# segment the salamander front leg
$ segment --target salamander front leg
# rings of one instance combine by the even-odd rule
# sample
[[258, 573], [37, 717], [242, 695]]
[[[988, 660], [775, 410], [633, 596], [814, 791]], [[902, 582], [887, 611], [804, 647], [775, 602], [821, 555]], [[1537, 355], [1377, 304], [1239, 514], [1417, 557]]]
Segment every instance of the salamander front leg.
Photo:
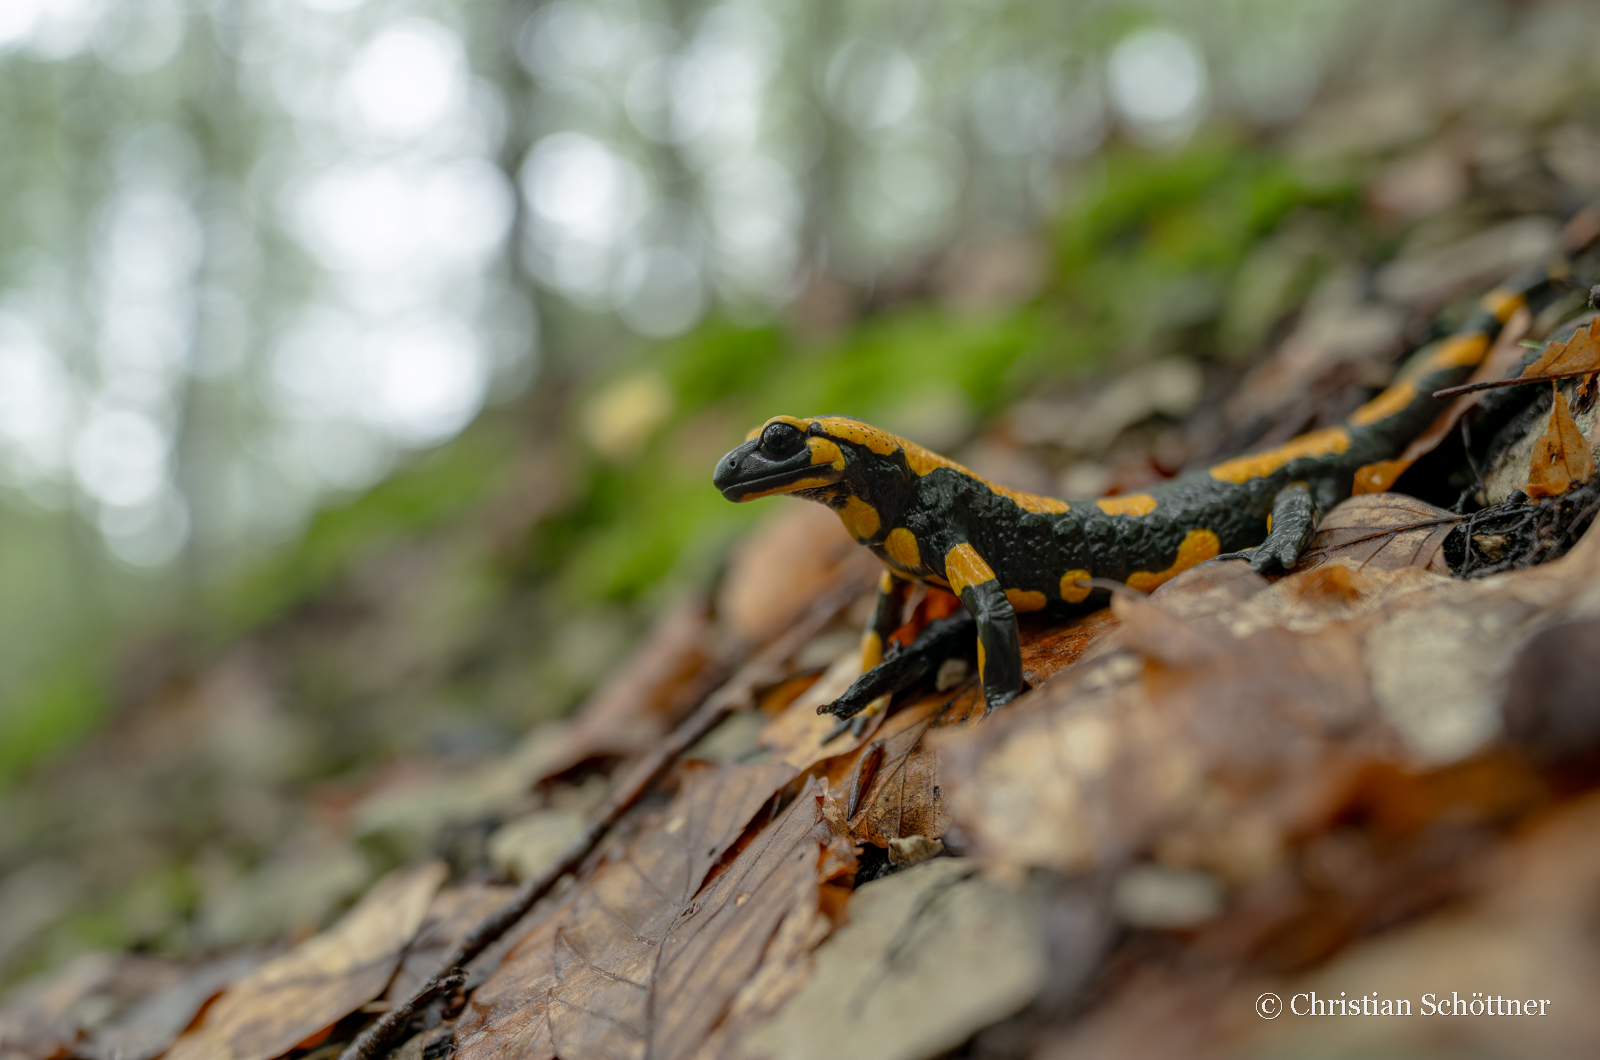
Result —
[[876, 703], [887, 703], [893, 695], [938, 671], [942, 663], [961, 654], [972, 642], [974, 622], [966, 610], [959, 610], [947, 617], [930, 623], [910, 646], [891, 652], [885, 662], [863, 674], [837, 701], [817, 707], [818, 714], [832, 714], [843, 720], [821, 742], [826, 744], [852, 728], [860, 717]]
[[961, 543], [951, 548], [944, 557], [945, 577], [977, 624], [979, 669], [989, 710], [993, 710], [1007, 703], [1022, 691], [1023, 685], [1019, 638], [1014, 610], [990, 566], [971, 544]]
[[1256, 573], [1265, 573], [1275, 568], [1292, 569], [1315, 533], [1318, 517], [1314, 498], [1305, 482], [1297, 482], [1287, 486], [1275, 497], [1266, 540], [1254, 548], [1221, 555], [1217, 559], [1248, 559]]
[[1023, 689], [1020, 643], [1014, 609], [994, 579], [978, 585], [964, 587], [960, 595], [963, 604], [976, 621], [978, 641], [978, 663], [988, 709], [992, 711], [1014, 699]]

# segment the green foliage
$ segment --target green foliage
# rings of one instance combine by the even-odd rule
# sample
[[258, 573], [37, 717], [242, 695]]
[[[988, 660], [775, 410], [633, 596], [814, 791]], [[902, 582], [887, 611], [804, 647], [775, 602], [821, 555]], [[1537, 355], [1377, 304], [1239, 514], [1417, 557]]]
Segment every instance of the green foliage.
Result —
[[1219, 268], [1235, 264], [1259, 237], [1271, 231], [1289, 211], [1301, 205], [1338, 203], [1353, 196], [1354, 188], [1312, 186], [1300, 179], [1277, 153], [1211, 138], [1174, 157], [1127, 149], [1107, 152], [1097, 178], [1085, 181], [1078, 200], [1065, 210], [1057, 226], [1056, 240], [1062, 277], [1066, 280], [1098, 268], [1106, 255], [1147, 258], [1150, 262], [1173, 268]]
[[733, 395], [746, 394], [760, 389], [782, 365], [790, 350], [783, 333], [775, 326], [738, 328], [721, 321], [712, 321], [686, 338], [676, 341], [654, 356], [683, 407], [697, 409]]
[[[846, 414], [870, 420], [935, 388], [956, 389], [980, 415], [992, 413], [1030, 388], [1101, 364], [1120, 351], [1142, 348], [1194, 319], [1214, 320], [1219, 295], [1252, 246], [1295, 208], [1338, 202], [1348, 192], [1307, 187], [1272, 153], [1212, 139], [1173, 158], [1130, 149], [1111, 152], [1094, 190], [1065, 212], [1056, 232], [1057, 272], [1044, 300], [996, 315], [964, 317], [938, 305], [910, 304], [865, 320], [821, 348], [806, 348], [779, 328], [711, 324], [621, 370], [655, 369], [667, 379], [677, 398], [676, 414], [640, 456], [621, 467], [597, 463], [582, 503], [543, 527], [534, 546], [535, 568], [558, 575], [562, 594], [569, 599], [631, 599], [670, 575], [689, 556], [697, 564], [760, 513], [725, 503], [709, 485], [711, 464], [686, 470], [674, 460], [679, 428], [715, 405], [741, 427], [724, 440], [732, 447], [747, 429], [775, 414]], [[1189, 352], [1209, 353], [1212, 338]]]
[[94, 661], [89, 658], [77, 658], [56, 668], [21, 697], [6, 705], [0, 715], [0, 789], [10, 783], [22, 771], [40, 758], [76, 740], [94, 728], [107, 715], [108, 703], [105, 687]]
[[213, 608], [222, 625], [221, 634], [230, 635], [261, 624], [314, 595], [345, 570], [354, 556], [444, 525], [468, 510], [493, 485], [515, 438], [508, 425], [499, 417], [487, 416], [452, 442], [424, 455], [350, 502], [321, 510], [294, 546], [223, 586]]
[[645, 367], [660, 371], [674, 388], [678, 411], [640, 456], [621, 467], [597, 462], [581, 504], [546, 523], [537, 534], [530, 561], [533, 569], [558, 575], [561, 592], [567, 599], [632, 599], [673, 574], [688, 557], [701, 575], [738, 531], [770, 509], [766, 505], [731, 506], [710, 486], [713, 452], [701, 462], [686, 464], [679, 452], [682, 428], [710, 408], [719, 407], [736, 426], [725, 437], [726, 448], [738, 443], [745, 430], [776, 414], [848, 414], [871, 420], [934, 384], [956, 388], [980, 412], [989, 412], [1014, 395], [1005, 387], [1009, 365], [1039, 342], [1039, 314], [1031, 307], [993, 317], [962, 317], [936, 306], [914, 305], [871, 319], [821, 349], [803, 349], [794, 338], [774, 328], [735, 329], [726, 324], [712, 325], [653, 354]]
[[1093, 189], [1065, 212], [1056, 232], [1056, 273], [1043, 300], [995, 315], [962, 315], [939, 305], [907, 304], [867, 319], [821, 347], [806, 347], [777, 327], [740, 328], [717, 322], [619, 369], [618, 376], [647, 368], [660, 373], [674, 390], [677, 411], [638, 457], [618, 467], [596, 461], [582, 502], [539, 529], [530, 557], [532, 568], [556, 576], [566, 599], [632, 599], [673, 573], [689, 557], [701, 570], [706, 551], [717, 549], [760, 512], [726, 504], [710, 486], [710, 458], [703, 467], [681, 467], [679, 429], [713, 407], [739, 426], [726, 434], [727, 447], [771, 415], [837, 413], [872, 420], [937, 388], [959, 391], [979, 415], [992, 413], [1031, 387], [1102, 364], [1117, 352], [1147, 345], [1193, 318], [1214, 319], [1219, 293], [1252, 246], [1294, 208], [1334, 200], [1341, 194], [1307, 188], [1273, 154], [1212, 139], [1172, 158], [1129, 149], [1111, 152]]

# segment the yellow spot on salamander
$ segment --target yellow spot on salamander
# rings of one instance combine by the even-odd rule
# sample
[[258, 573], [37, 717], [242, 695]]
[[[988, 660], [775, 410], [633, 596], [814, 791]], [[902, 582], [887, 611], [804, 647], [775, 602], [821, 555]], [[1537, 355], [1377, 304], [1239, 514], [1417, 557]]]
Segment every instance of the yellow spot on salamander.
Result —
[[1058, 499], [1013, 490], [988, 481], [977, 475], [968, 468], [913, 443], [902, 440], [902, 445], [909, 468], [919, 476], [925, 476], [937, 468], [944, 467], [980, 482], [996, 494], [1011, 500], [1025, 511], [1036, 513], [1062, 513], [1070, 510], [1070, 505]]
[[1016, 612], [1023, 613], [1043, 610], [1047, 604], [1047, 599], [1044, 593], [1037, 591], [1029, 590], [1007, 589], [1004, 594]]
[[882, 662], [883, 656], [883, 647], [881, 638], [877, 632], [870, 629], [863, 634], [861, 646], [863, 673]]
[[1156, 498], [1147, 493], [1141, 493], [1105, 498], [1096, 501], [1095, 504], [1108, 515], [1117, 515], [1144, 516], [1155, 510], [1157, 506]]
[[1060, 580], [1059, 591], [1061, 599], [1069, 603], [1079, 603], [1086, 599], [1092, 590], [1088, 584], [1078, 585], [1080, 581], [1087, 582], [1091, 575], [1088, 570], [1078, 569], [1069, 571], [1062, 575]]
[[879, 455], [890, 455], [902, 448], [903, 440], [883, 430], [861, 422], [844, 417], [818, 417], [812, 421], [822, 426], [830, 437], [862, 446]]
[[838, 510], [838, 514], [847, 531], [859, 542], [863, 542], [876, 535], [881, 525], [880, 515], [874, 507], [854, 496], [846, 498], [844, 506]]
[[977, 652], [978, 670], [981, 679], [986, 670], [986, 654], [984, 646], [980, 637], [977, 643]]
[[1480, 363], [1489, 349], [1489, 338], [1482, 333], [1459, 334], [1440, 341], [1429, 353], [1414, 360], [1401, 379], [1351, 414], [1346, 421], [1355, 426], [1369, 426], [1404, 411], [1418, 396], [1414, 380], [1434, 372], [1474, 366]]
[[1350, 414], [1348, 422], [1357, 426], [1367, 426], [1384, 420], [1404, 410], [1415, 399], [1417, 392], [1414, 384], [1409, 381], [1402, 381], [1394, 384]]
[[1454, 336], [1442, 341], [1424, 363], [1423, 372], [1429, 372], [1459, 367], [1475, 366], [1482, 361], [1489, 348], [1489, 338], [1481, 332]]
[[786, 423], [804, 432], [809, 425], [809, 421], [786, 415], [780, 415], [772, 417], [746, 434], [746, 441], [750, 441], [759, 437], [766, 427], [774, 423]]
[[886, 570], [881, 573], [878, 584], [880, 592], [887, 593], [893, 591], [895, 584], [895, 578], [891, 573]]
[[1302, 435], [1272, 449], [1236, 458], [1213, 467], [1208, 472], [1216, 480], [1240, 483], [1268, 475], [1296, 459], [1331, 455], [1345, 452], [1350, 446], [1350, 435], [1343, 427], [1332, 427]]
[[1171, 566], [1162, 571], [1154, 572], [1147, 571], [1135, 572], [1127, 577], [1126, 582], [1129, 588], [1145, 592], [1151, 592], [1181, 572], [1218, 555], [1220, 551], [1220, 542], [1216, 533], [1208, 529], [1196, 529], [1189, 531], [1179, 546], [1177, 556]]
[[[803, 419], [786, 416], [774, 417], [747, 437], [753, 439], [771, 422], [785, 422], [807, 431], [813, 424], [821, 427], [828, 438], [862, 447], [875, 454], [889, 456], [899, 452], [903, 454], [911, 470], [920, 477], [940, 467], [948, 468], [982, 483], [997, 495], [1010, 499], [1025, 511], [1036, 513], [1061, 513], [1071, 510], [1066, 502], [1053, 498], [1016, 491], [991, 483], [959, 464], [914, 443], [873, 426], [845, 417], [832, 416]], [[843, 468], [842, 459], [836, 466]], [[817, 438], [809, 443], [815, 446]]]
[[1352, 495], [1379, 493], [1388, 491], [1404, 471], [1411, 466], [1412, 460], [1388, 460], [1365, 465], [1355, 472], [1352, 488]]
[[986, 483], [993, 492], [1011, 500], [1025, 511], [1038, 514], [1058, 514], [1070, 511], [1070, 505], [1059, 499], [1016, 491], [990, 483]]
[[951, 591], [959, 596], [966, 587], [980, 585], [996, 579], [995, 574], [977, 551], [969, 544], [955, 545], [944, 557], [945, 574], [950, 583]]
[[807, 445], [811, 452], [811, 465], [828, 465], [840, 471], [844, 470], [845, 464], [844, 456], [838, 445], [834, 442], [825, 438], [807, 438]]
[[922, 564], [918, 542], [913, 533], [906, 528], [896, 528], [887, 535], [882, 547], [889, 556], [903, 567], [910, 570], [915, 570]]
[[1506, 288], [1495, 288], [1484, 295], [1481, 300], [1483, 307], [1491, 313], [1499, 323], [1504, 324], [1515, 312], [1526, 304], [1525, 294]]

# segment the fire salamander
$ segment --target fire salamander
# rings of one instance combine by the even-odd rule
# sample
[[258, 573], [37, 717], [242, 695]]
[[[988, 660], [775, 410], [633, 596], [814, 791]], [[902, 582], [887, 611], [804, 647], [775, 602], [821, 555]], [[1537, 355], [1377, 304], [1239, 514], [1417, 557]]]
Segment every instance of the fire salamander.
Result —
[[[1562, 286], [1563, 269], [1553, 268], [1489, 292], [1459, 330], [1416, 351], [1393, 384], [1334, 426], [1173, 479], [1142, 492], [1086, 501], [1069, 501], [1019, 492], [986, 481], [962, 466], [907, 440], [845, 416], [773, 417], [718, 462], [713, 483], [731, 502], [791, 493], [834, 508], [848, 532], [886, 565], [875, 614], [863, 638], [863, 684], [884, 659], [884, 648], [915, 581], [946, 587], [958, 596], [976, 624], [978, 666], [989, 710], [1007, 703], [1024, 688], [1016, 614], [1071, 610], [1099, 592], [1088, 579], [1110, 579], [1146, 593], [1206, 559], [1245, 558], [1257, 571], [1292, 567], [1310, 539], [1320, 513], [1351, 494], [1387, 491], [1408, 464], [1398, 459], [1409, 441], [1432, 423], [1443, 407], [1430, 393], [1462, 382], [1483, 360], [1504, 323], [1530, 299]], [[867, 705], [859, 694], [852, 707], [833, 711], [846, 716]]]

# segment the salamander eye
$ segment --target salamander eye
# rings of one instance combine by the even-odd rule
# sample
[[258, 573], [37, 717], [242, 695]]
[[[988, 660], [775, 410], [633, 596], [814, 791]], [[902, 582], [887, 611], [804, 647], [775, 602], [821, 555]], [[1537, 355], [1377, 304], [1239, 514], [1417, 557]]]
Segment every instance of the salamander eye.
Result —
[[803, 447], [804, 441], [803, 433], [793, 425], [781, 422], [769, 424], [762, 432], [759, 448], [765, 456], [775, 459], [793, 456]]

